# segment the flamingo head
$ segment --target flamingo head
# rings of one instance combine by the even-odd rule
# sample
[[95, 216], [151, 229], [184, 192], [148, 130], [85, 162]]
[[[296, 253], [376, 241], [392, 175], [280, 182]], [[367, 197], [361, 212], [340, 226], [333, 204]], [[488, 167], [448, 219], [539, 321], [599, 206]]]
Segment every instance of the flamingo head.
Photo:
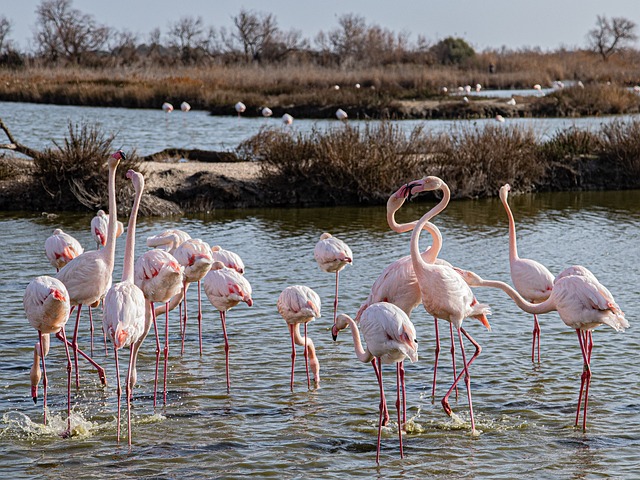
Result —
[[110, 169], [116, 169], [121, 160], [126, 160], [126, 156], [124, 152], [122, 150], [118, 150], [109, 157], [108, 165]]
[[508, 194], [511, 190], [511, 188], [509, 184], [504, 184], [500, 189], [499, 195], [501, 200], [504, 202], [506, 202]]
[[144, 177], [142, 174], [131, 169], [129, 169], [126, 174], [126, 178], [132, 180], [133, 186], [134, 184], [134, 189], [138, 192], [142, 190], [144, 187]]
[[461, 275], [466, 284], [472, 287], [477, 287], [482, 286], [484, 280], [477, 274], [471, 271], [462, 269], [457, 267], [453, 267], [456, 272]]
[[345, 314], [339, 314], [336, 319], [336, 321], [332, 327], [331, 332], [332, 330], [332, 338], [336, 342], [339, 331], [345, 329], [351, 320], [349, 316]]

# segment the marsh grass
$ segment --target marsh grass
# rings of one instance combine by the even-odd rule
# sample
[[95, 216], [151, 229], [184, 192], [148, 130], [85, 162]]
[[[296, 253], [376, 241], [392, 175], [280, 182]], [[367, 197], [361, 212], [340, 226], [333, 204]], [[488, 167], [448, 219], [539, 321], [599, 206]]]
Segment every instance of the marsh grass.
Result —
[[[108, 175], [107, 158], [117, 149], [113, 146], [116, 135], [106, 135], [96, 126], [68, 124], [68, 135], [61, 144], [54, 142], [54, 146], [38, 154], [34, 159], [34, 176], [39, 180], [42, 187], [55, 206], [60, 209], [75, 209], [79, 206], [89, 210], [108, 207]], [[128, 205], [132, 190], [125, 176], [128, 169], [140, 170], [141, 161], [135, 152], [127, 153], [127, 159], [120, 162], [117, 172], [117, 196], [122, 204]]]
[[640, 121], [636, 120], [631, 122], [616, 121], [602, 127], [601, 134], [601, 147], [599, 153], [600, 158], [619, 168], [629, 176], [637, 178], [640, 174]]
[[560, 89], [545, 97], [538, 99], [532, 106], [532, 114], [537, 115], [580, 116], [590, 116], [637, 113], [640, 111], [640, 96], [626, 88], [617, 85], [597, 84], [593, 84], [582, 87], [576, 86]]

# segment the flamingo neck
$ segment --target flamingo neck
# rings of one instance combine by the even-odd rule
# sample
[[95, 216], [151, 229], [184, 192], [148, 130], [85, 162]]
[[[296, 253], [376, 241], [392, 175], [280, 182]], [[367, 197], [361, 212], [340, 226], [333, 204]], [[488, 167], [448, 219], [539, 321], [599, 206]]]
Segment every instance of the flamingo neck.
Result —
[[354, 343], [354, 349], [357, 357], [361, 362], [365, 363], [369, 363], [373, 359], [373, 355], [367, 350], [363, 348], [358, 327], [354, 320], [347, 316], [347, 321], [351, 330]]
[[129, 220], [125, 247], [124, 264], [123, 268], [122, 281], [126, 281], [133, 282], [134, 274], [134, 260], [135, 240], [136, 220], [143, 191], [142, 188], [136, 188], [134, 201]]
[[117, 210], [115, 186], [117, 165], [114, 167], [109, 166], [108, 187], [108, 198], [109, 216], [107, 232], [107, 240], [104, 247], [104, 250], [107, 262], [111, 267], [111, 271], [113, 268], [115, 255], [117, 228]]
[[511, 261], [518, 259], [517, 246], [516, 234], [515, 223], [513, 215], [508, 203], [507, 197], [503, 198], [505, 199], [501, 199], [502, 202], [507, 214], [509, 223], [509, 256]]
[[[410, 245], [411, 256], [414, 269], [419, 268], [424, 269], [428, 263], [434, 263], [438, 255], [442, 245], [442, 238], [438, 229], [430, 223], [428, 227], [428, 222], [446, 208], [450, 200], [450, 191], [447, 185], [443, 183], [442, 187], [443, 197], [441, 201], [424, 215], [415, 225], [412, 234]], [[419, 238], [423, 228], [426, 228], [432, 236], [434, 243], [427, 255], [427, 261], [422, 257], [419, 250]]]
[[387, 222], [390, 228], [394, 231], [398, 233], [403, 233], [412, 230], [417, 222], [417, 221], [406, 223], [400, 224], [396, 223], [395, 214], [401, 207], [404, 203], [404, 200], [400, 203], [396, 205], [390, 200], [387, 203]]
[[482, 280], [481, 282], [475, 283], [471, 286], [496, 288], [501, 289], [511, 297], [519, 308], [528, 313], [535, 314], [541, 314], [556, 310], [555, 301], [552, 296], [542, 303], [534, 304], [526, 300], [514, 289], [509, 285], [503, 282], [494, 280]]

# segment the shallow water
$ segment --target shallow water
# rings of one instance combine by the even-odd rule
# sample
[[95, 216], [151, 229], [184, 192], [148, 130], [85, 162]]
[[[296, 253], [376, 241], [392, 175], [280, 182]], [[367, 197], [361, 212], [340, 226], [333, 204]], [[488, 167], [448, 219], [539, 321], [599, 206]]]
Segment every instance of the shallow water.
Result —
[[[29, 371], [36, 334], [26, 321], [21, 301], [27, 283], [36, 275], [53, 273], [43, 253], [43, 242], [57, 226], [77, 237], [86, 249], [94, 247], [89, 232], [90, 215], [60, 214], [55, 220], [28, 213], [0, 214], [5, 261], [0, 276], [2, 362], [0, 366], [0, 462], [7, 478], [321, 478], [635, 478], [640, 461], [638, 337], [635, 324], [638, 316], [639, 273], [637, 247], [640, 234], [640, 191], [512, 195], [520, 255], [542, 261], [555, 274], [573, 263], [585, 264], [611, 291], [633, 327], [623, 334], [602, 326], [595, 331], [587, 433], [573, 427], [582, 363], [576, 334], [553, 313], [541, 316], [541, 364], [530, 361], [532, 317], [520, 311], [502, 291], [478, 289], [475, 296], [492, 307], [491, 332], [470, 319], [464, 325], [484, 349], [469, 371], [479, 437], [471, 437], [465, 388], [451, 403], [456, 419], [445, 416], [439, 401], [450, 383], [449, 341], [444, 322], [440, 326], [443, 345], [436, 402], [430, 400], [434, 339], [433, 321], [420, 306], [412, 315], [420, 344], [418, 363], [406, 365], [410, 432], [404, 435], [405, 459], [399, 459], [395, 403], [395, 369], [385, 365], [384, 377], [391, 421], [383, 432], [380, 468], [375, 463], [379, 393], [372, 367], [356, 360], [350, 335], [342, 333], [335, 344], [330, 337], [334, 276], [318, 270], [312, 248], [325, 230], [348, 242], [354, 253], [354, 264], [341, 272], [339, 310], [354, 314], [383, 266], [408, 253], [409, 234], [399, 235], [387, 230], [383, 207], [217, 211], [209, 216], [139, 220], [136, 253], [145, 251], [144, 238], [167, 228], [180, 228], [214, 245], [218, 244], [241, 255], [253, 289], [254, 307], [240, 305], [229, 311], [227, 324], [230, 338], [231, 392], [226, 393], [223, 342], [218, 314], [204, 297], [204, 353], [199, 356], [195, 316], [189, 322], [185, 354], [181, 356], [176, 311], [171, 314], [168, 402], [154, 411], [152, 404], [154, 349], [152, 336], [145, 341], [138, 363], [138, 384], [134, 392], [132, 449], [127, 448], [124, 432], [120, 445], [116, 441], [115, 367], [111, 356], [106, 357], [97, 333], [95, 358], [106, 368], [109, 386], [102, 388], [94, 372], [81, 362], [81, 388], [73, 391], [73, 437], [60, 439], [66, 416], [66, 374], [63, 348], [54, 339], [47, 361], [49, 380], [49, 426], [42, 427], [42, 403], [34, 406], [29, 393]], [[507, 220], [498, 199], [453, 202], [436, 220], [445, 240], [441, 257], [487, 277], [509, 282]], [[321, 389], [307, 389], [301, 348], [296, 361], [295, 392], [289, 390], [291, 346], [286, 325], [275, 309], [279, 293], [290, 284], [305, 284], [322, 297], [323, 316], [308, 326], [321, 360]], [[399, 213], [401, 222], [416, 218], [432, 205], [412, 202]], [[118, 241], [114, 280], [121, 276], [124, 239]], [[81, 347], [89, 348], [88, 321], [83, 314], [80, 329]], [[196, 311], [194, 288], [189, 291], [190, 313]]]

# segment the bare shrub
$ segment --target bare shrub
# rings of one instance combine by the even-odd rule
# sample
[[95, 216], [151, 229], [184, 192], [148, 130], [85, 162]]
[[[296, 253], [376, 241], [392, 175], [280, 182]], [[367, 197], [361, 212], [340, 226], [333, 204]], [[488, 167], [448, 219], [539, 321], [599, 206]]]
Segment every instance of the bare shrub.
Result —
[[622, 171], [627, 175], [637, 177], [640, 173], [640, 121], [633, 120], [628, 122], [622, 121], [615, 121], [602, 127], [601, 134], [601, 140], [602, 144], [600, 152], [601, 159], [607, 160], [618, 169]]

